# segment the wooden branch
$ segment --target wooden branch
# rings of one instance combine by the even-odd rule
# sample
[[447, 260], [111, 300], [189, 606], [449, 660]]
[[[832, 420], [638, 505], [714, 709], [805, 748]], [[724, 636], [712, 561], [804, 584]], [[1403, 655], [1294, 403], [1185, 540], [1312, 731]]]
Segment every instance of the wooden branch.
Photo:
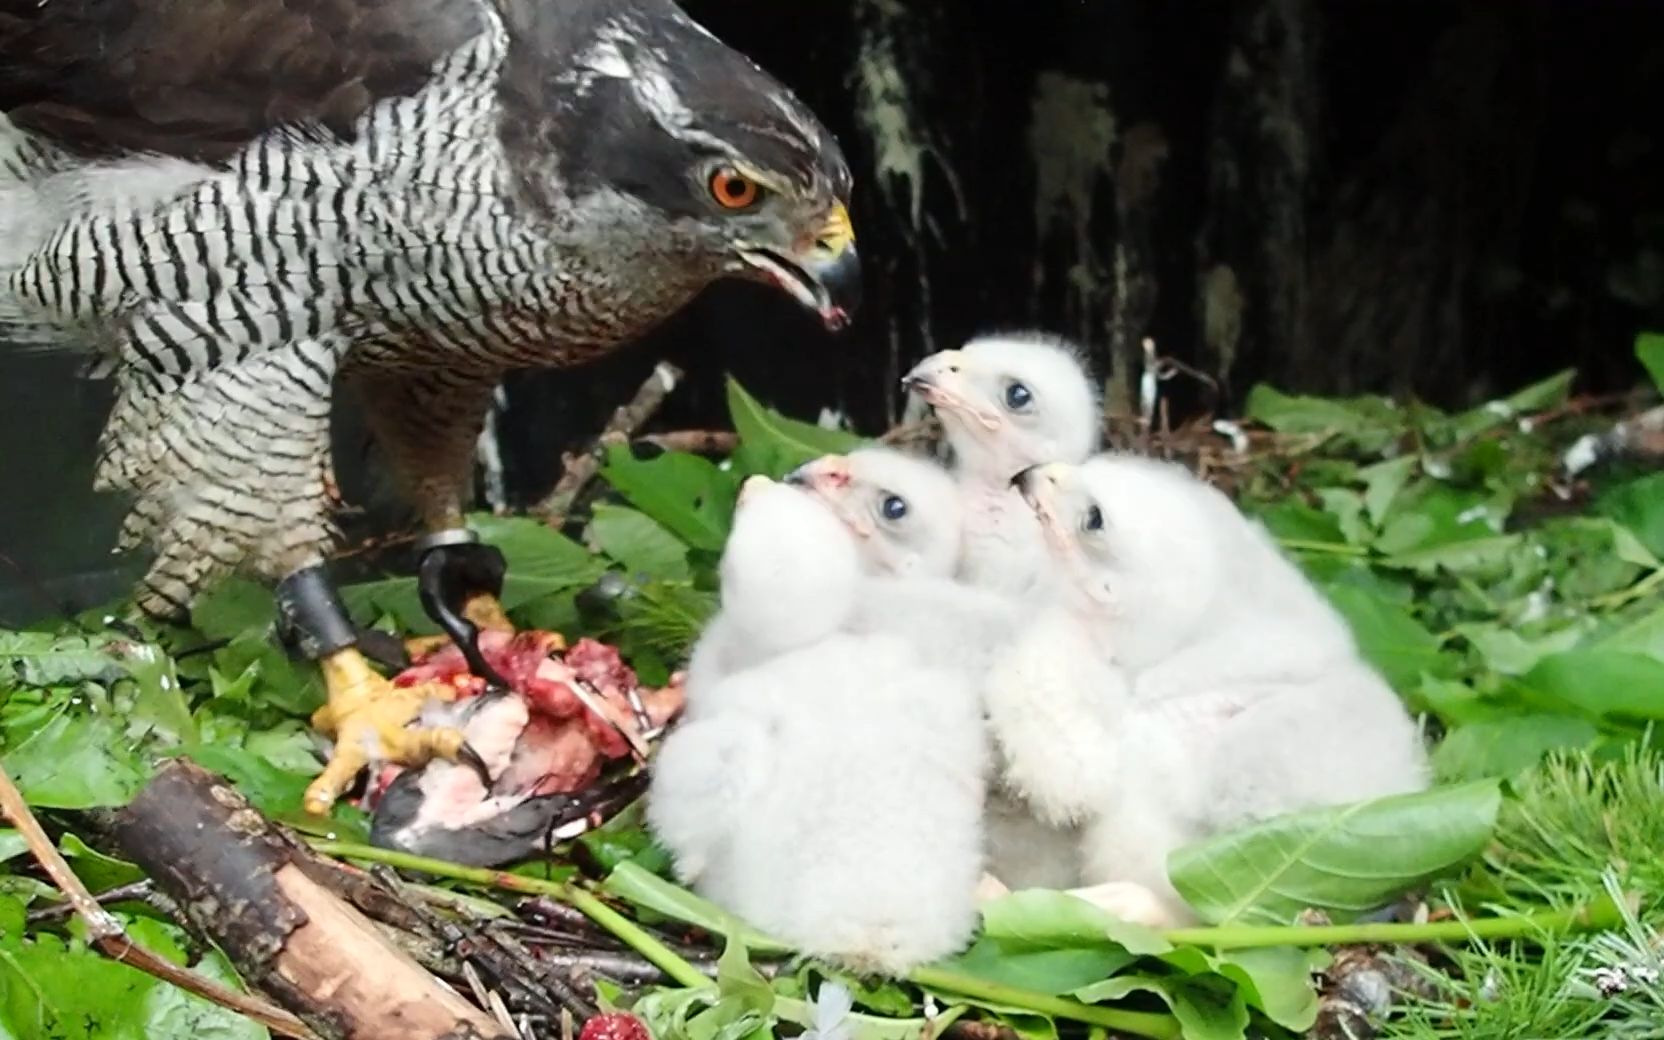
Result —
[[259, 814], [226, 781], [182, 758], [164, 767], [119, 816], [114, 829], [117, 842], [182, 908], [191, 926], [226, 952], [250, 983], [274, 995], [327, 1040], [367, 1040], [391, 1036], [406, 1040], [480, 1040], [511, 1037], [493, 1019], [434, 978], [378, 931], [378, 927], [329, 889], [332, 873], [305, 848]]
[[738, 433], [726, 430], [679, 430], [643, 436], [640, 440], [668, 452], [672, 451], [704, 455], [720, 456], [731, 454], [737, 449], [739, 442]]
[[31, 853], [85, 925], [93, 945], [102, 954], [216, 1004], [253, 1019], [275, 1034], [300, 1040], [316, 1040], [315, 1034], [294, 1016], [254, 996], [238, 992], [177, 965], [133, 941], [116, 918], [94, 898], [55, 848], [5, 770], [0, 769], [0, 809], [23, 837]]
[[611, 444], [627, 442], [661, 406], [683, 377], [683, 371], [669, 362], [660, 362], [630, 401], [615, 410], [599, 436], [584, 453], [566, 455], [564, 471], [551, 493], [531, 511], [551, 527], [558, 528], [563, 525], [577, 499], [599, 471], [604, 453]]

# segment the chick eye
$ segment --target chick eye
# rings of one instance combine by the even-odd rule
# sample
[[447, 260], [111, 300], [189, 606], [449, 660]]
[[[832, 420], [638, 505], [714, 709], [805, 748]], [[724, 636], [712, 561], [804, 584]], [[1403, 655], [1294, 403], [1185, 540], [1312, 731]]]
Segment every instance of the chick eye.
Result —
[[1094, 532], [1101, 531], [1104, 526], [1104, 518], [1100, 508], [1093, 504], [1085, 513], [1082, 520], [1082, 529], [1087, 532]]
[[899, 496], [893, 495], [887, 495], [881, 503], [881, 513], [886, 520], [893, 521], [899, 520], [907, 514], [908, 508], [906, 501]]
[[1019, 382], [1011, 382], [1006, 387], [1004, 397], [1006, 406], [1015, 411], [1019, 411], [1027, 407], [1032, 401], [1032, 393], [1025, 385]]
[[716, 169], [709, 177], [708, 188], [713, 199], [722, 207], [731, 210], [741, 210], [752, 206], [762, 197], [763, 189], [758, 183], [732, 167], [723, 166]]

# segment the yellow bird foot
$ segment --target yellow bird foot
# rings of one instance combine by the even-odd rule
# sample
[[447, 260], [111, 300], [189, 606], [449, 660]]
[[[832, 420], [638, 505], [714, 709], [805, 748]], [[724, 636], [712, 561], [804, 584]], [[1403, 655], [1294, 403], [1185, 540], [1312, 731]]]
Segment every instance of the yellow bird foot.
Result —
[[484, 765], [465, 742], [462, 731], [449, 727], [428, 728], [412, 727], [428, 700], [454, 701], [459, 692], [449, 683], [425, 683], [399, 687], [373, 670], [358, 649], [350, 647], [334, 653], [320, 661], [329, 701], [314, 713], [311, 722], [316, 729], [335, 740], [333, 757], [305, 793], [304, 806], [309, 813], [325, 815], [343, 791], [349, 788], [361, 770], [372, 763], [390, 763], [416, 767], [436, 757], [463, 762], [484, 775]]
[[[483, 592], [471, 598], [463, 608], [462, 615], [483, 631], [497, 631], [511, 634], [517, 631], [496, 597]], [[413, 660], [417, 660], [434, 651], [450, 644], [450, 638], [442, 634], [413, 637], [404, 641], [405, 652]]]

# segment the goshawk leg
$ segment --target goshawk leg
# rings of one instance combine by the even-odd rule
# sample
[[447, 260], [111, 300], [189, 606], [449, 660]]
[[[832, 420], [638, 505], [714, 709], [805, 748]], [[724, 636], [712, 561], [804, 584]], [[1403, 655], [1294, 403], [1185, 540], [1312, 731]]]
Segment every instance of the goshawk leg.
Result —
[[504, 685], [478, 650], [478, 636], [482, 629], [513, 630], [499, 603], [505, 567], [500, 551], [484, 545], [464, 526], [463, 505], [471, 479], [474, 450], [498, 377], [440, 371], [366, 375], [359, 380], [369, 425], [428, 533], [420, 543], [419, 583], [424, 608], [467, 657], [472, 671], [499, 686]]

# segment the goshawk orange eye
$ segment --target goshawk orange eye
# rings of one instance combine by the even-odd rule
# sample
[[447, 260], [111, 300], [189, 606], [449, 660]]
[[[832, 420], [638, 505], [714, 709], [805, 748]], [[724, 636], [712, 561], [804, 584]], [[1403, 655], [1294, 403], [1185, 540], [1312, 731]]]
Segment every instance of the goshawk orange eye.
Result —
[[730, 167], [721, 167], [711, 174], [708, 184], [711, 195], [721, 207], [733, 210], [740, 210], [752, 206], [762, 194], [762, 189], [758, 183]]

